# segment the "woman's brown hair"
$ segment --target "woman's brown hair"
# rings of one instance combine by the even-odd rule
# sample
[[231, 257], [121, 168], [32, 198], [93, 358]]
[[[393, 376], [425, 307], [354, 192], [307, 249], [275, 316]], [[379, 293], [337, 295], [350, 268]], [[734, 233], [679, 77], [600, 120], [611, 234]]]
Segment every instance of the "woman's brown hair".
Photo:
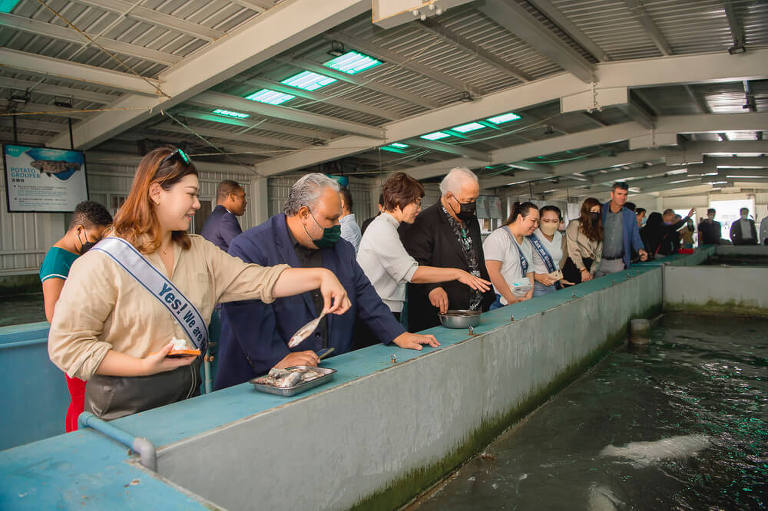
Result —
[[579, 230], [588, 237], [587, 238], [593, 241], [603, 241], [603, 236], [601, 214], [599, 214], [596, 222], [592, 222], [591, 211], [590, 211], [594, 206], [602, 207], [601, 203], [596, 198], [588, 197], [582, 204], [580, 211], [580, 225]]
[[[113, 225], [113, 234], [125, 239], [143, 253], [152, 253], [161, 246], [160, 226], [150, 194], [150, 186], [156, 182], [166, 191], [187, 175], [199, 175], [191, 162], [187, 163], [175, 148], [161, 147], [151, 151], [144, 156], [138, 165], [128, 197], [116, 214]], [[191, 243], [186, 231], [172, 231], [172, 240], [180, 244], [183, 249], [188, 249]], [[173, 157], [167, 157], [175, 153]]]
[[425, 194], [423, 186], [419, 181], [408, 175], [402, 172], [397, 172], [387, 179], [382, 188], [382, 204], [385, 211], [393, 211], [399, 206], [401, 210], [410, 204], [415, 202], [422, 198]]

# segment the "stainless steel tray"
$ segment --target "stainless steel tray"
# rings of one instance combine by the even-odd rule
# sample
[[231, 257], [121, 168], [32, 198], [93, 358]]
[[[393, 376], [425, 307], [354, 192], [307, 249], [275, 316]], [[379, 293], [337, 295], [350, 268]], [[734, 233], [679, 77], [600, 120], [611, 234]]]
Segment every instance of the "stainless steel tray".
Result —
[[277, 387], [256, 382], [260, 378], [254, 378], [249, 381], [257, 391], [288, 397], [301, 393], [330, 381], [334, 376], [337, 371], [334, 369], [321, 367], [295, 366], [285, 368], [289, 370], [294, 369], [312, 369], [324, 374], [313, 380], [290, 387]]

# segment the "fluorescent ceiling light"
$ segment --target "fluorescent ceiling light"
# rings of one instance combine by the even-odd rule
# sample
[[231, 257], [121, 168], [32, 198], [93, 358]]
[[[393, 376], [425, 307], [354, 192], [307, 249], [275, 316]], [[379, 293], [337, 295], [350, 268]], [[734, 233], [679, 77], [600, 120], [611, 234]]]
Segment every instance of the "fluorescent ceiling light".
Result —
[[262, 89], [244, 98], [246, 99], [263, 103], [275, 105], [279, 105], [295, 97], [294, 95], [287, 94], [267, 89]]
[[337, 81], [338, 80], [309, 71], [304, 71], [282, 81], [281, 83], [309, 91], [313, 91]]
[[222, 109], [217, 109], [213, 110], [214, 115], [215, 114], [242, 119], [250, 117], [249, 114], [233, 111]]
[[433, 141], [449, 137], [451, 136], [450, 134], [443, 132], [439, 131], [420, 136], [420, 138]]
[[487, 121], [491, 122], [498, 125], [504, 123], [521, 119], [520, 115], [511, 112], [499, 115], [487, 119]]
[[401, 149], [409, 147], [407, 144], [399, 143], [393, 143], [388, 145], [390, 145], [390, 146]]
[[5, 13], [10, 13], [16, 6], [20, 1], [21, 0], [0, 0], [0, 12]]
[[486, 126], [477, 122], [473, 122], [453, 127], [451, 130], [461, 133], [465, 133], [481, 129], [486, 128]]
[[370, 56], [354, 51], [350, 51], [342, 55], [324, 63], [324, 66], [349, 74], [355, 74], [368, 69], [382, 64], [382, 62]]

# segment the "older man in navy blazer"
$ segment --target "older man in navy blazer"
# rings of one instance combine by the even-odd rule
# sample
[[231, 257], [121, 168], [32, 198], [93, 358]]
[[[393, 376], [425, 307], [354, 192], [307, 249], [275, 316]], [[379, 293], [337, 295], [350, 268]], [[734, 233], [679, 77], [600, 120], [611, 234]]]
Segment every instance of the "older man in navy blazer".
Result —
[[647, 253], [639, 233], [639, 229], [635, 213], [624, 207], [628, 197], [628, 185], [624, 182], [617, 182], [612, 185], [611, 200], [602, 205], [603, 244], [603, 253], [599, 268], [596, 273], [597, 277], [616, 272], [629, 268], [633, 250], [639, 254], [641, 261], [647, 261]]
[[339, 237], [341, 208], [338, 183], [322, 174], [308, 174], [295, 183], [289, 194], [284, 213], [273, 216], [266, 222], [245, 232], [232, 241], [229, 253], [246, 261], [263, 265], [286, 263], [294, 267], [323, 267], [332, 270], [347, 291], [352, 306], [345, 314], [338, 316], [325, 316], [313, 334], [295, 348], [289, 348], [287, 342], [299, 328], [319, 315], [323, 309], [323, 300], [318, 291], [276, 300], [269, 304], [258, 301], [231, 302], [223, 305], [221, 334], [215, 388], [220, 389], [244, 382], [273, 368], [301, 365], [318, 365], [317, 351], [332, 347], [338, 355], [352, 348], [355, 321], [362, 321], [384, 343], [394, 343], [400, 347], [420, 350], [422, 345], [439, 346], [434, 336], [407, 333], [377, 294], [357, 262], [354, 246]]
[[244, 215], [247, 202], [244, 189], [236, 182], [231, 180], [224, 180], [217, 186], [217, 205], [204, 224], [200, 234], [205, 238], [223, 250], [228, 251], [230, 242], [242, 232], [240, 225], [236, 217]]

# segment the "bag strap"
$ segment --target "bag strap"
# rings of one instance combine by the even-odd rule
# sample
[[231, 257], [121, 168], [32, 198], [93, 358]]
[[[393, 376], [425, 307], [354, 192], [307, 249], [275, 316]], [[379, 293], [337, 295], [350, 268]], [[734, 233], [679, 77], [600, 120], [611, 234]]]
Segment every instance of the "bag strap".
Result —
[[202, 351], [208, 342], [208, 330], [199, 311], [168, 278], [155, 268], [138, 250], [125, 240], [118, 237], [111, 236], [105, 238], [92, 248], [106, 254], [120, 266], [165, 307], [178, 322], [196, 348]]
[[549, 273], [556, 271], [553, 259], [547, 250], [538, 238], [535, 233], [527, 237], [542, 259]]
[[506, 232], [510, 239], [512, 243], [517, 249], [519, 256], [521, 264], [522, 277], [525, 278], [528, 272], [529, 264], [522, 251], [513, 234], [509, 230], [506, 226], [503, 226], [502, 229]]

